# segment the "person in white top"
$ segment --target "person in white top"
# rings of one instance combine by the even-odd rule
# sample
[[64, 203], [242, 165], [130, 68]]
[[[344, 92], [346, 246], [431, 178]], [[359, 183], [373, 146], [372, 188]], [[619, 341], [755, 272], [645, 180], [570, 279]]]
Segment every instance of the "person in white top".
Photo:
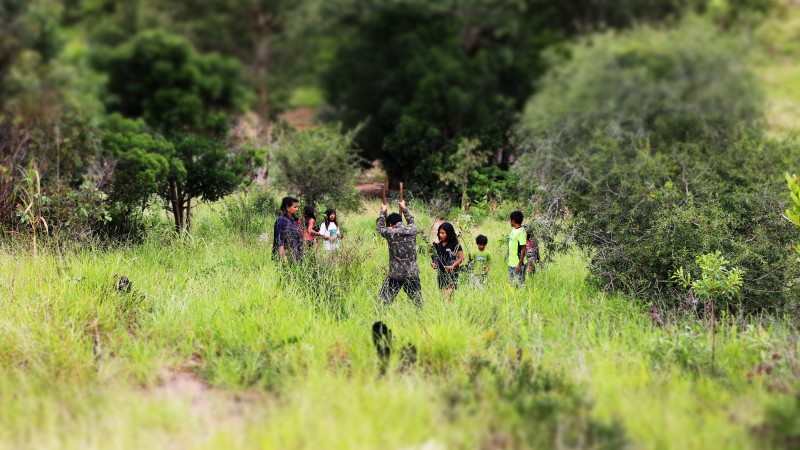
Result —
[[319, 232], [324, 242], [324, 250], [333, 250], [337, 249], [339, 245], [339, 241], [343, 236], [339, 229], [338, 222], [336, 215], [336, 211], [332, 208], [328, 208], [325, 213], [325, 219], [321, 225]]

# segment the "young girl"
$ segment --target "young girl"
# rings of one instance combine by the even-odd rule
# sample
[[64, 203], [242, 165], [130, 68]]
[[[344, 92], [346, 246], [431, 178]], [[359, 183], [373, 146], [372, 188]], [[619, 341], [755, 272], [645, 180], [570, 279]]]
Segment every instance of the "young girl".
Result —
[[436, 253], [430, 266], [438, 271], [437, 279], [439, 288], [444, 290], [445, 298], [449, 300], [452, 291], [457, 287], [458, 279], [458, 268], [464, 258], [463, 252], [452, 224], [445, 222], [439, 226], [438, 231], [439, 242], [434, 244]]
[[325, 219], [320, 227], [319, 233], [324, 241], [324, 249], [329, 251], [337, 249], [339, 245], [339, 241], [342, 237], [339, 227], [336, 212], [333, 208], [328, 208], [325, 213]]
[[316, 243], [316, 237], [320, 236], [319, 232], [315, 230], [316, 221], [314, 205], [306, 205], [303, 212], [303, 221], [304, 225], [303, 240], [308, 247], [315, 247]]

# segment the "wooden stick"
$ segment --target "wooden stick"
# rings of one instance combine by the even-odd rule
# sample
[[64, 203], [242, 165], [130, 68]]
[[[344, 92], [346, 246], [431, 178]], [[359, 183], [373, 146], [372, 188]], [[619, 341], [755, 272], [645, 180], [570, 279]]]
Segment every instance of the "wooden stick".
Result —
[[387, 188], [387, 184], [383, 184], [382, 187], [382, 193], [381, 191], [382, 197], [382, 202], [383, 204], [387, 204], [386, 192]]
[[[400, 193], [399, 200], [402, 201], [404, 200], [403, 195], [403, 182], [400, 182], [399, 185]], [[402, 214], [402, 207], [400, 210], [401, 216]]]

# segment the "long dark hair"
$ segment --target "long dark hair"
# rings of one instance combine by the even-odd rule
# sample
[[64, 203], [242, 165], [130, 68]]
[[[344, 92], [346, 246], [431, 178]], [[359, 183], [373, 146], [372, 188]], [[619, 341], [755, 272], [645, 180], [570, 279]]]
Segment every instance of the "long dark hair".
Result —
[[[329, 220], [331, 214], [336, 214], [336, 210], [332, 208], [328, 208], [325, 212], [325, 218], [324, 222], [325, 222], [326, 229], [328, 228], [331, 222], [330, 218]], [[337, 225], [337, 230], [339, 226], [338, 221], [338, 214], [335, 219], [332, 222]]]
[[313, 219], [316, 221], [315, 212], [315, 206], [312, 204], [310, 204], [305, 206], [303, 212], [303, 216], [304, 220]]
[[448, 245], [457, 246], [459, 242], [457, 235], [452, 224], [448, 222], [444, 222], [438, 227], [437, 232], [437, 238], [439, 233], [443, 228], [446, 233]]
[[280, 210], [282, 215], [288, 215], [288, 208], [294, 204], [299, 202], [299, 200], [293, 197], [289, 196], [282, 198], [282, 200]]
[[315, 208], [314, 204], [309, 204], [304, 207], [303, 214], [303, 224], [304, 228], [307, 227], [310, 219], [313, 219], [315, 223], [315, 231], [317, 227], [316, 225]]

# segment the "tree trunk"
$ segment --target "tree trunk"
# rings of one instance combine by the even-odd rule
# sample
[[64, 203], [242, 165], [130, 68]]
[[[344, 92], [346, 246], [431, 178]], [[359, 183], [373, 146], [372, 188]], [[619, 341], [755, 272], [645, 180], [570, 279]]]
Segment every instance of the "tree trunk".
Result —
[[186, 231], [189, 231], [191, 224], [191, 202], [192, 198], [190, 196], [187, 201], [186, 214], [185, 225], [186, 223]]
[[172, 210], [175, 221], [176, 231], [179, 233], [183, 231], [183, 203], [179, 195], [177, 184], [177, 182], [170, 182], [171, 188], [170, 194], [171, 198]]
[[[270, 135], [269, 116], [270, 112], [269, 97], [269, 93], [267, 79], [269, 72], [270, 46], [269, 47], [270, 27], [270, 19], [262, 10], [256, 9], [253, 11], [254, 45], [254, 82], [257, 98], [257, 105], [259, 121], [258, 132], [259, 145], [263, 147], [269, 145]], [[266, 164], [264, 178], [268, 180], [269, 164], [269, 153], [265, 157]]]
[[468, 204], [467, 189], [466, 174], [464, 175], [464, 179], [462, 182], [462, 195], [461, 202], [462, 210], [466, 212]]

